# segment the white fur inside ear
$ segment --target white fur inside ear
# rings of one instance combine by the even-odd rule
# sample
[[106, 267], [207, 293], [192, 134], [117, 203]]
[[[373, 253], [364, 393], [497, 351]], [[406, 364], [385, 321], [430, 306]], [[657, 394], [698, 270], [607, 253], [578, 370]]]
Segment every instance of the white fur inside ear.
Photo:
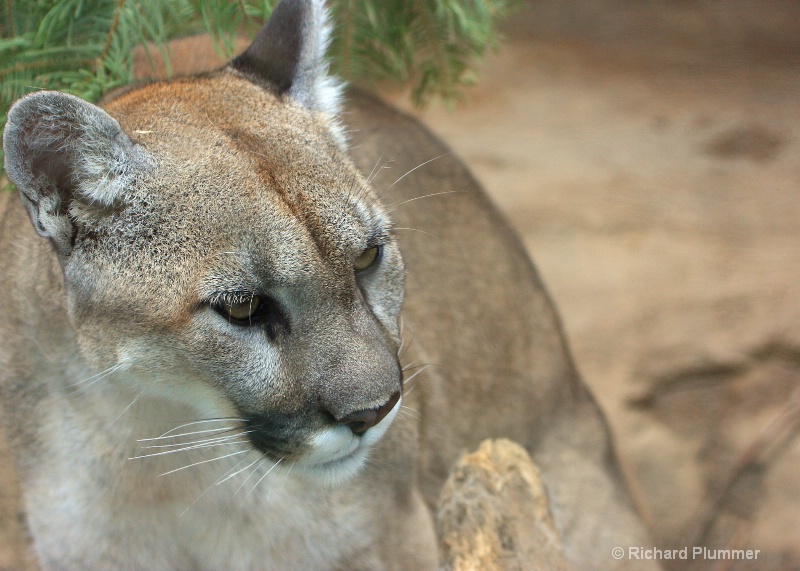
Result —
[[109, 206], [124, 199], [124, 194], [136, 178], [150, 168], [151, 158], [143, 149], [135, 145], [122, 130], [118, 122], [98, 107], [71, 95], [57, 92], [42, 91], [29, 95], [15, 103], [9, 111], [4, 136], [5, 164], [9, 179], [16, 184], [35, 227], [42, 236], [52, 239], [65, 254], [71, 246], [72, 223], [67, 213], [75, 201], [92, 202]]
[[149, 163], [146, 153], [134, 145], [122, 130], [118, 122], [103, 110], [74, 96], [58, 92], [39, 92], [21, 99], [11, 108], [5, 135], [6, 163], [12, 179], [31, 200], [41, 203], [56, 202], [63, 197], [52, 192], [54, 186], [65, 183], [73, 187], [79, 196], [106, 205], [114, 203], [133, 179], [134, 171], [140, 170]]
[[85, 134], [79, 144], [83, 147], [77, 156], [76, 167], [77, 189], [79, 194], [92, 201], [109, 206], [123, 197], [126, 188], [130, 186], [134, 178], [134, 173], [147, 163], [145, 154], [128, 142], [123, 145], [119, 144], [119, 134], [121, 130], [116, 121], [108, 117], [116, 125], [117, 134], [109, 133], [105, 125], [92, 125], [86, 129]]
[[311, 11], [305, 23], [306, 28], [302, 32], [304, 41], [295, 79], [289, 91], [291, 96], [305, 107], [319, 112], [324, 115], [335, 138], [342, 148], [346, 148], [347, 142], [344, 128], [339, 118], [343, 102], [344, 82], [339, 78], [330, 74], [327, 53], [330, 44], [332, 28], [330, 16], [323, 0], [310, 0]]

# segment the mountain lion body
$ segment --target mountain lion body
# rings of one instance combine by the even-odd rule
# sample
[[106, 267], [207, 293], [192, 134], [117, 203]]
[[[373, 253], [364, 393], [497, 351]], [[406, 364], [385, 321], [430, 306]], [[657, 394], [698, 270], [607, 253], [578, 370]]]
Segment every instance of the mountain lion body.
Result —
[[4, 138], [7, 171], [22, 200], [0, 195], [0, 287], [7, 299], [0, 322], [0, 380], [3, 422], [14, 457], [35, 558], [43, 569], [220, 570], [434, 569], [438, 562], [431, 510], [453, 460], [488, 437], [507, 436], [526, 446], [542, 469], [568, 556], [576, 569], [612, 569], [611, 548], [647, 542], [617, 470], [605, 423], [570, 361], [553, 308], [525, 252], [462, 164], [416, 122], [359, 91], [347, 94], [346, 129], [338, 123], [338, 85], [324, 69], [325, 26], [322, 2], [284, 1], [249, 50], [221, 71], [134, 88], [99, 108], [62, 93], [42, 92], [27, 96], [11, 109]]

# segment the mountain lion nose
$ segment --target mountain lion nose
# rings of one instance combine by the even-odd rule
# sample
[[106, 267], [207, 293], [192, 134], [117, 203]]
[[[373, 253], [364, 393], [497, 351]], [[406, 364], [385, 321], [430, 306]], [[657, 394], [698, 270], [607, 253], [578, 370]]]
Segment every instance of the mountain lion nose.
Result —
[[392, 409], [398, 401], [400, 397], [399, 391], [392, 395], [388, 401], [383, 405], [376, 409], [369, 409], [357, 411], [339, 419], [338, 422], [349, 427], [354, 434], [361, 435], [369, 429], [379, 423]]

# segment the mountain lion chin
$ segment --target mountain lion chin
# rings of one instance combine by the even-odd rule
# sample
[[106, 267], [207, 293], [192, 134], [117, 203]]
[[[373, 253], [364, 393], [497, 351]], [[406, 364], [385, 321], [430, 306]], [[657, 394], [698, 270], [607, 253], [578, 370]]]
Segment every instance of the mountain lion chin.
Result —
[[339, 457], [333, 457], [329, 460], [312, 463], [305, 459], [297, 462], [295, 466], [295, 470], [310, 480], [316, 481], [324, 486], [333, 487], [344, 483], [353, 478], [366, 464], [370, 448], [362, 445], [350, 453]]
[[312, 438], [310, 443], [311, 451], [301, 459], [294, 463], [294, 468], [311, 479], [319, 480], [322, 484], [333, 486], [342, 483], [356, 475], [368, 461], [369, 453], [385, 434], [399, 411], [402, 401], [401, 399], [380, 423], [371, 428], [362, 435], [354, 435], [351, 430], [344, 426], [325, 429]]

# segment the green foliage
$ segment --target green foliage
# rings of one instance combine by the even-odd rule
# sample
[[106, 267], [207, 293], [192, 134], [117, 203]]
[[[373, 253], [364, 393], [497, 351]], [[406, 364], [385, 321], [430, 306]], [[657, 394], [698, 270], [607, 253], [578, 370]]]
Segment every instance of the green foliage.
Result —
[[473, 82], [475, 78], [474, 66], [489, 48], [497, 47], [496, 25], [520, 0], [340, 0], [332, 6], [337, 26], [332, 52], [335, 69], [345, 78], [373, 83], [386, 82], [409, 87], [415, 104], [424, 104], [430, 96], [439, 96], [449, 101], [459, 96], [463, 87]]
[[[55, 89], [71, 93], [96, 102], [103, 94], [132, 80], [133, 50], [139, 44], [154, 43], [169, 62], [168, 41], [174, 37], [209, 31], [219, 52], [228, 57], [232, 56], [235, 36], [244, 32], [253, 35], [266, 19], [278, 0], [0, 0], [0, 129], [4, 124], [11, 102], [36, 89]], [[329, 0], [334, 18], [334, 41], [331, 52], [335, 71], [350, 81], [410, 86], [414, 102], [421, 104], [434, 95], [450, 100], [458, 96], [462, 88], [474, 80], [474, 65], [487, 49], [497, 45], [496, 23], [520, 0]], [[0, 150], [0, 176], [2, 172], [2, 154]]]

